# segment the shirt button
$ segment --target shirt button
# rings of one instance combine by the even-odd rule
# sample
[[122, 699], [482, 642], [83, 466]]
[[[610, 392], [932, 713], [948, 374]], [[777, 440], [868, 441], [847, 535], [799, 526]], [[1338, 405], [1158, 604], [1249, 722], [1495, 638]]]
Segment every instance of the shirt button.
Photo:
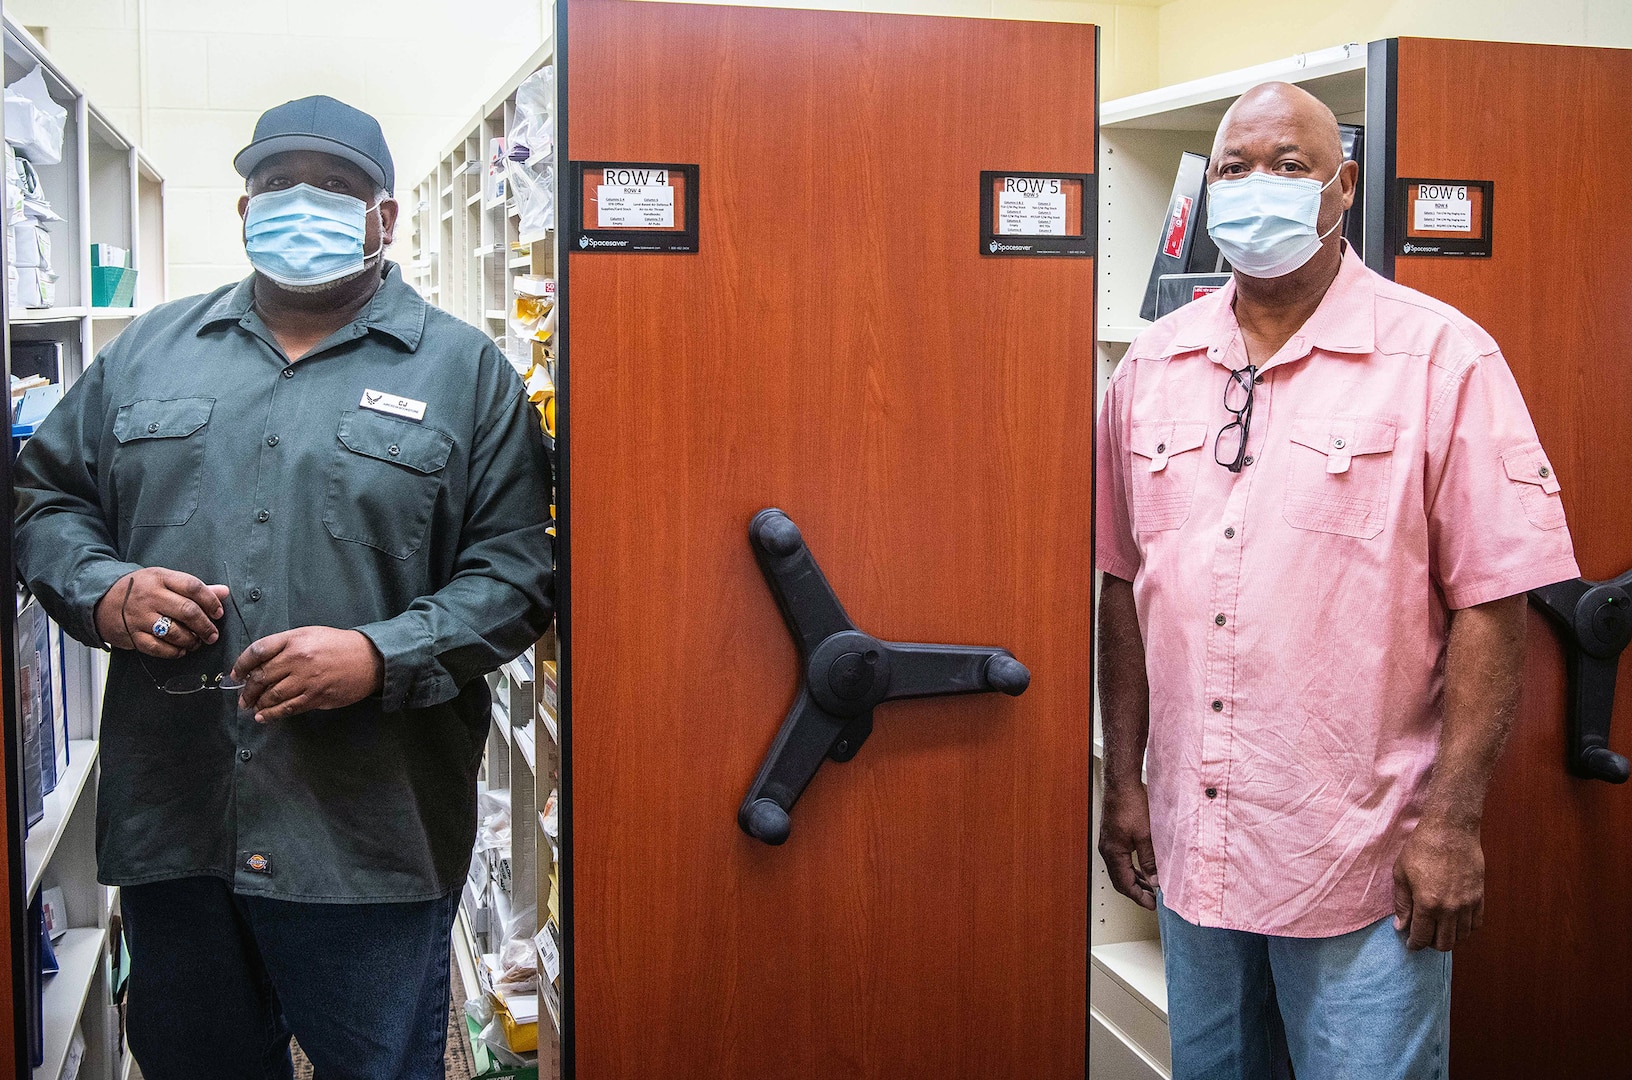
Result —
[[1218, 793], [1216, 787], [1209, 787], [1204, 791], [1208, 799], [1215, 799]]
[[157, 422], [149, 423], [147, 430], [150, 435], [159, 431], [160, 426]]
[[1539, 476], [1544, 479], [1548, 478], [1551, 474], [1549, 468], [1544, 466], [1539, 469]]
[[1159, 443], [1156, 448], [1157, 454], [1166, 453], [1166, 447], [1165, 443]]
[[1222, 627], [1226, 624], [1226, 614], [1220, 613], [1215, 618], [1215, 624]]
[[280, 440], [279, 436], [274, 434], [268, 437], [266, 441], [269, 447], [275, 447], [279, 444]]
[[1255, 385], [1261, 385], [1264, 381], [1264, 375], [1259, 375], [1255, 377], [1254, 382]]
[[1222, 700], [1216, 699], [1210, 704], [1214, 712], [1222, 712], [1224, 706]]
[[1229, 527], [1224, 530], [1224, 535], [1226, 539], [1233, 539], [1235, 535], [1235, 531], [1233, 527]]
[[262, 599], [262, 591], [258, 588], [253, 588], [248, 592], [248, 597], [251, 602], [257, 602]]
[[250, 761], [253, 755], [251, 750], [246, 748], [244, 749], [240, 749], [238, 753], [239, 759], [244, 762]]
[[1345, 448], [1346, 444], [1345, 440], [1341, 438], [1335, 438], [1332, 442], [1333, 447], [1340, 450]]
[[282, 377], [287, 378], [292, 378], [295, 370], [291, 367], [285, 367], [282, 372]]
[[1250, 455], [1244, 457], [1243, 462], [1243, 466], [1249, 466], [1254, 463], [1254, 458]]
[[400, 446], [393, 444], [388, 449], [388, 454], [391, 456], [398, 456], [400, 453]]
[[257, 513], [257, 521], [263, 523], [267, 522], [271, 516], [268, 510], [263, 509]]

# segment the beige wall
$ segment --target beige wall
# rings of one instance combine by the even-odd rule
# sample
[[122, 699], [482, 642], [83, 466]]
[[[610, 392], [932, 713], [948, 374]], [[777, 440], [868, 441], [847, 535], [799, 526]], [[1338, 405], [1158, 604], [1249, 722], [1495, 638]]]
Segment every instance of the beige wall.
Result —
[[1163, 86], [1352, 41], [1365, 42], [1394, 36], [1420, 36], [1622, 47], [1632, 47], [1632, 0], [1171, 0], [1159, 8], [1157, 85]]

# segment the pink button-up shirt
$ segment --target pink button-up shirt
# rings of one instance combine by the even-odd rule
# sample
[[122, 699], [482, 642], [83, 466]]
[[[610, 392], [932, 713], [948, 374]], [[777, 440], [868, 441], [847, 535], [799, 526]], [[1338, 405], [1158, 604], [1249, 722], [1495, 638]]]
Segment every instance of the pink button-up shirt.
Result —
[[1392, 912], [1392, 864], [1412, 827], [1438, 744], [1449, 612], [1578, 576], [1558, 484], [1499, 347], [1481, 328], [1447, 305], [1379, 277], [1349, 251], [1333, 284], [1307, 324], [1258, 372], [1246, 467], [1237, 475], [1214, 462], [1214, 438], [1234, 418], [1223, 406], [1228, 373], [1249, 363], [1233, 311], [1234, 283], [1160, 320], [1133, 343], [1109, 384], [1099, 421], [1096, 542], [1099, 569], [1133, 582], [1152, 698], [1147, 766], [1154, 848], [1166, 905], [1192, 923], [1288, 936], [1333, 936], [1360, 928]]

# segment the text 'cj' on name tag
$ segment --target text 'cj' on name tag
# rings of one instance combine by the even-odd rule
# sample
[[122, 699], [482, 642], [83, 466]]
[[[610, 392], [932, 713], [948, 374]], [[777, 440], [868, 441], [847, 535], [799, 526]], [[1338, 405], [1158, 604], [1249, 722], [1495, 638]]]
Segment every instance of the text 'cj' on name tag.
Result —
[[388, 394], [365, 388], [359, 407], [387, 414], [418, 421], [424, 418], [427, 406], [425, 402], [396, 395]]

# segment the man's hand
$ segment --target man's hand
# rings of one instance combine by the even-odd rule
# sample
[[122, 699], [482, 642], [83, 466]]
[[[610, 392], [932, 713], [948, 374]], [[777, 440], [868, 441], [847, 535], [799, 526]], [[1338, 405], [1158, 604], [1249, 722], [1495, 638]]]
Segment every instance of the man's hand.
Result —
[[309, 625], [266, 637], [251, 644], [237, 660], [230, 675], [245, 684], [239, 695], [239, 708], [256, 713], [254, 719], [262, 724], [314, 710], [342, 708], [381, 690], [385, 663], [371, 640], [358, 631]]
[[1478, 828], [1444, 824], [1424, 819], [1410, 835], [1393, 867], [1395, 930], [1408, 930], [1408, 948], [1414, 952], [1428, 946], [1447, 952], [1482, 925], [1484, 914], [1484, 862]]
[[1099, 849], [1113, 887], [1148, 910], [1156, 910], [1155, 890], [1159, 884], [1151, 834], [1147, 793], [1143, 784], [1134, 783], [1105, 789], [1101, 811]]
[[[104, 642], [116, 649], [134, 649], [151, 656], [174, 660], [218, 640], [219, 632], [213, 621], [223, 617], [227, 585], [208, 585], [194, 576], [160, 567], [140, 569], [119, 579], [97, 603], [94, 614], [97, 631]], [[151, 631], [162, 615], [171, 619], [171, 627], [161, 639]]]

